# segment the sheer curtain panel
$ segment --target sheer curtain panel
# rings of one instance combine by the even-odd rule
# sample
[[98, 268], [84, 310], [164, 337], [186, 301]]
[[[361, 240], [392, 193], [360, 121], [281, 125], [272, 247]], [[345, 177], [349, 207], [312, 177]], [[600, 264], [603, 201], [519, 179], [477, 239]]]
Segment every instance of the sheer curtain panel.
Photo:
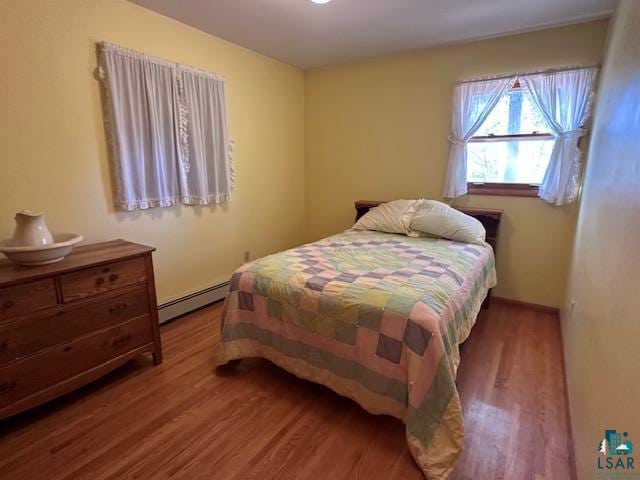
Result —
[[124, 210], [144, 209], [154, 207], [165, 207], [175, 205], [179, 199], [177, 142], [174, 130], [176, 114], [175, 94], [177, 87], [174, 65], [155, 58], [108, 44], [103, 44], [100, 53], [100, 73], [107, 90], [107, 128], [110, 139], [114, 172], [115, 202], [118, 208]]
[[516, 77], [509, 78], [501, 78], [460, 83], [454, 87], [452, 110], [452, 133], [449, 138], [451, 145], [449, 160], [445, 181], [444, 192], [444, 198], [454, 198], [467, 194], [467, 142], [479, 128], [503, 95], [515, 82]]
[[216, 75], [187, 68], [179, 68], [180, 102], [186, 112], [188, 129], [187, 147], [181, 151], [180, 186], [182, 203], [187, 204], [196, 204], [203, 205], [211, 203], [218, 203], [230, 200], [233, 184], [230, 142], [227, 123], [227, 113], [224, 81]]
[[527, 75], [521, 77], [522, 82], [531, 93], [532, 97], [542, 112], [556, 139], [547, 170], [539, 190], [539, 196], [547, 202], [557, 205], [564, 205], [574, 202], [578, 197], [581, 160], [581, 152], [578, 146], [579, 138], [585, 134], [585, 127], [590, 111], [598, 68], [582, 68], [570, 70]]

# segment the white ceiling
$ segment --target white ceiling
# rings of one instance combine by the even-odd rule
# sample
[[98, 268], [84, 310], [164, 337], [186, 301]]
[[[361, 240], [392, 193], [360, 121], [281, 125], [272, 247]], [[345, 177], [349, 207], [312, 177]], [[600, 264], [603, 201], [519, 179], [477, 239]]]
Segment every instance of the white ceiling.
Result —
[[308, 0], [129, 0], [135, 3], [214, 35], [299, 67], [306, 68], [322, 66], [357, 59], [441, 44], [477, 39], [601, 18], [610, 15], [618, 0], [332, 0], [329, 4], [317, 5]]

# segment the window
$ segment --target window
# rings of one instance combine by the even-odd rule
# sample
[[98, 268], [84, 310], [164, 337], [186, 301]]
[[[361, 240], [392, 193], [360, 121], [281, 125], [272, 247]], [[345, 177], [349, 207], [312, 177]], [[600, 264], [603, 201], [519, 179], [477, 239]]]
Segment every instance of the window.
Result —
[[533, 100], [529, 91], [524, 88], [516, 81], [511, 89], [502, 96], [493, 110], [471, 138], [467, 146], [467, 180], [469, 193], [524, 195], [537, 196], [539, 185], [542, 181], [549, 162], [555, 141], [550, 128], [542, 113]]
[[451, 144], [443, 192], [444, 198], [456, 198], [468, 193], [536, 196], [553, 205], [567, 205], [578, 199], [581, 165], [581, 152], [577, 143], [586, 131], [584, 126], [587, 122], [598, 69], [594, 67], [577, 67], [456, 82], [453, 91], [451, 133], [448, 138]]
[[224, 80], [217, 75], [103, 42], [100, 47], [100, 74], [106, 90], [106, 123], [110, 138], [114, 178], [114, 202], [117, 208], [125, 211], [178, 205], [205, 205], [230, 201], [233, 185], [231, 143], [228, 131]]

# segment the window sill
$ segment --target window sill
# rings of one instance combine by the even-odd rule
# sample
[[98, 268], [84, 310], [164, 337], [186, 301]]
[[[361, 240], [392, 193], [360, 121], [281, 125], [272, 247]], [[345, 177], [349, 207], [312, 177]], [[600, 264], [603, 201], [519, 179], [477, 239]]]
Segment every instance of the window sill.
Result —
[[525, 184], [485, 183], [481, 184], [469, 183], [467, 184], [468, 194], [477, 195], [511, 196], [532, 197], [537, 197], [539, 192], [539, 187]]

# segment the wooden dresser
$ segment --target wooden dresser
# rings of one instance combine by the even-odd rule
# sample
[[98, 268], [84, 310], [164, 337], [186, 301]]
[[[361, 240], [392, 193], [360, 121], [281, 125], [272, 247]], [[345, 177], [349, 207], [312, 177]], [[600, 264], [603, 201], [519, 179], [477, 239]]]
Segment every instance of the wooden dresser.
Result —
[[0, 418], [4, 418], [47, 401], [81, 386], [101, 376], [139, 354], [146, 352], [152, 353], [156, 365], [162, 362], [162, 354], [158, 323], [152, 259], [154, 248], [121, 240], [78, 247], [62, 262], [36, 267], [23, 267], [5, 260], [0, 261]]

